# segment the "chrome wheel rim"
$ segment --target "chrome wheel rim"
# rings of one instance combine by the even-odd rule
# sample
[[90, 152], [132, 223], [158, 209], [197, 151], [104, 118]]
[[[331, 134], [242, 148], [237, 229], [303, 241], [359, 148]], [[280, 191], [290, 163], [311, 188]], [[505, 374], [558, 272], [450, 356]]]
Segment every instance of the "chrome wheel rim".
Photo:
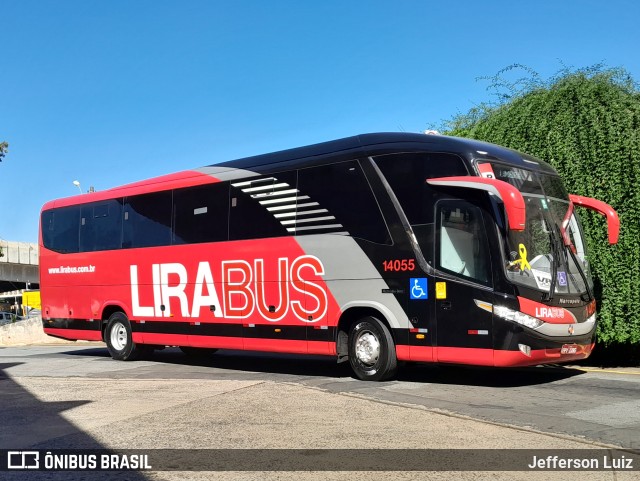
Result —
[[380, 354], [380, 343], [377, 337], [371, 331], [363, 331], [358, 337], [355, 344], [355, 351], [356, 357], [361, 363], [369, 366], [374, 364], [378, 361]]
[[110, 334], [110, 338], [111, 344], [116, 350], [121, 351], [126, 347], [127, 343], [127, 332], [125, 326], [120, 322], [116, 322], [111, 329]]

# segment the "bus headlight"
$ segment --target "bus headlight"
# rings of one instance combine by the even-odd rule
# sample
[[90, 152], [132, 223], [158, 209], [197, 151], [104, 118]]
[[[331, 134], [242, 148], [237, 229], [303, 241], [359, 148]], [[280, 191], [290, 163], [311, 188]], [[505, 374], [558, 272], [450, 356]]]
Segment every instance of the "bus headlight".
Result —
[[532, 329], [536, 329], [543, 325], [544, 322], [534, 317], [528, 315], [521, 312], [510, 309], [504, 306], [494, 306], [493, 311], [497, 316], [509, 321], [515, 322], [524, 326]]

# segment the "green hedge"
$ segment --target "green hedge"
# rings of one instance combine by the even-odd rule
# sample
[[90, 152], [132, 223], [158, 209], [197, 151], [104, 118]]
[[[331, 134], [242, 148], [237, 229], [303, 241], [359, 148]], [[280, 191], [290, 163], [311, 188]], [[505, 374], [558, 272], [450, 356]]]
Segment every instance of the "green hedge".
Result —
[[501, 95], [498, 105], [482, 105], [449, 121], [444, 129], [446, 134], [488, 141], [526, 152], [549, 162], [559, 171], [571, 193], [593, 197], [607, 202], [617, 210], [621, 221], [620, 239], [618, 245], [610, 246], [607, 241], [607, 231], [605, 218], [584, 209], [579, 209], [589, 248], [589, 258], [594, 276], [599, 317], [598, 340], [606, 344], [640, 343], [640, 91], [625, 70], [595, 68], [563, 73], [544, 83], [533, 74], [527, 81], [505, 82], [499, 76], [511, 66], [494, 78], [491, 86]]

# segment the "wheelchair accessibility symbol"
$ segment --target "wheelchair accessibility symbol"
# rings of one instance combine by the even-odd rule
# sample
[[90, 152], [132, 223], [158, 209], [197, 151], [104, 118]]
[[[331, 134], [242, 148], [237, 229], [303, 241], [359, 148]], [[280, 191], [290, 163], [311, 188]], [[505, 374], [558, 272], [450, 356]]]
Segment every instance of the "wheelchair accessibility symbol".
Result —
[[410, 278], [410, 299], [415, 300], [427, 300], [428, 298], [427, 278]]

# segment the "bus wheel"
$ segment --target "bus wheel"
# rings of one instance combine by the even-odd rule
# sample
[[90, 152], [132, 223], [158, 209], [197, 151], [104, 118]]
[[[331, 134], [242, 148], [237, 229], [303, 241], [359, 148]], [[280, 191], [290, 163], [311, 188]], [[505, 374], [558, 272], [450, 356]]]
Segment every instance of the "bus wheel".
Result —
[[375, 317], [366, 317], [355, 323], [350, 330], [349, 339], [349, 358], [350, 364], [357, 377], [363, 380], [379, 381], [391, 378], [395, 375], [397, 368], [397, 359], [395, 353], [395, 347], [393, 339], [387, 327]]
[[193, 358], [200, 359], [205, 359], [209, 357], [219, 350], [216, 348], [203, 348], [187, 346], [180, 346], [180, 350], [186, 355]]
[[105, 339], [109, 353], [113, 359], [126, 361], [138, 359], [145, 351], [145, 346], [136, 345], [132, 339], [132, 331], [130, 323], [126, 315], [121, 312], [116, 312], [110, 316], [105, 333]]

